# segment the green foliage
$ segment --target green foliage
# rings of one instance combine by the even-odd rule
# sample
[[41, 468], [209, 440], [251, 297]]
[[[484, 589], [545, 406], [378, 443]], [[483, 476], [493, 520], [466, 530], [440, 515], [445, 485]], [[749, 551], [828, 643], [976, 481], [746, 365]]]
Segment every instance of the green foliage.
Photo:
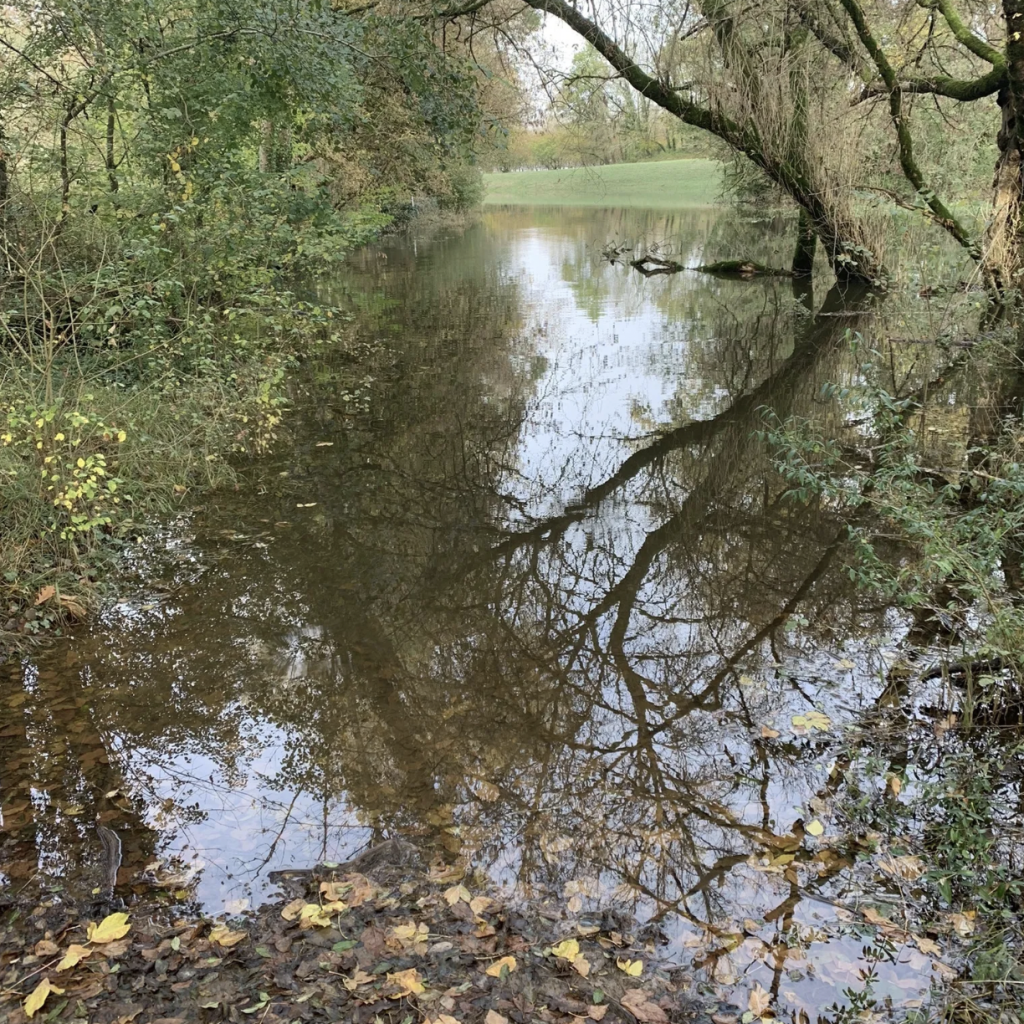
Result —
[[849, 524], [849, 573], [858, 584], [919, 615], [932, 614], [952, 624], [971, 658], [999, 658], [1019, 673], [1024, 664], [1024, 617], [1005, 567], [1018, 557], [1017, 539], [1024, 528], [1024, 468], [1019, 421], [1010, 416], [992, 437], [978, 437], [962, 454], [960, 467], [940, 474], [931, 465], [913, 420], [921, 405], [917, 393], [898, 397], [878, 383], [878, 352], [860, 367], [860, 384], [848, 388], [826, 385], [822, 396], [841, 405], [848, 421], [861, 424], [861, 442], [847, 446], [816, 433], [808, 421], [770, 419], [762, 436], [776, 451], [777, 467], [797, 500], [818, 502], [847, 513]]
[[8, 5], [1, 33], [7, 54], [0, 75], [0, 404], [4, 412], [0, 473], [7, 485], [0, 506], [0, 554], [9, 570], [0, 615], [20, 614], [50, 572], [72, 591], [89, 589], [89, 578], [66, 573], [137, 530], [162, 502], [230, 476], [225, 458], [266, 451], [281, 431], [289, 367], [318, 344], [342, 342], [344, 313], [298, 300], [289, 284], [296, 276], [326, 270], [391, 223], [387, 207], [415, 195], [433, 195], [456, 210], [468, 209], [481, 195], [471, 153], [480, 122], [475, 80], [465, 55], [438, 45], [429, 20], [370, 9], [354, 16], [325, 3], [147, 0], [47, 0]]

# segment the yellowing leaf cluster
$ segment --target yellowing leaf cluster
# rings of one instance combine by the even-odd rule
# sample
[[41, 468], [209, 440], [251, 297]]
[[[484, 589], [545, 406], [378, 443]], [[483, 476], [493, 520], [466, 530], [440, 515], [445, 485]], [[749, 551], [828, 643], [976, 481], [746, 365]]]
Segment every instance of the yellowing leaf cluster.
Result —
[[622, 958], [616, 958], [616, 966], [630, 977], [640, 977], [643, 970], [643, 962], [640, 960], [633, 960]]
[[580, 950], [579, 944], [576, 939], [566, 939], [551, 948], [551, 954], [556, 957], [563, 958], [571, 961], [579, 954]]
[[815, 711], [811, 711], [806, 713], [793, 716], [791, 720], [794, 730], [800, 733], [811, 731], [828, 731], [831, 726], [831, 719], [826, 715], [820, 712]]

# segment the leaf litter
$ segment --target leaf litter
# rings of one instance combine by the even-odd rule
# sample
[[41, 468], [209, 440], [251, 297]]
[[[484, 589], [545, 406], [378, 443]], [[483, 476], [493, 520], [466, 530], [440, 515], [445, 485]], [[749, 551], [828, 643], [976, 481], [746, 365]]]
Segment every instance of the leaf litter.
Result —
[[280, 1024], [286, 1021], [344, 1020], [353, 1024], [534, 1024], [576, 1024], [581, 1021], [615, 1024], [673, 1024], [703, 1016], [691, 993], [691, 979], [651, 958], [651, 946], [629, 935], [621, 920], [568, 921], [504, 900], [491, 884], [464, 879], [452, 886], [450, 866], [435, 864], [428, 870], [406, 868], [370, 878], [342, 867], [307, 872], [304, 895], [218, 921], [186, 916], [173, 920], [173, 910], [147, 914], [140, 905], [93, 921], [87, 907], [43, 893], [12, 914], [10, 904], [0, 935], [0, 961], [4, 975], [0, 1018], [15, 1024], [28, 1020], [100, 1022], [104, 1024], [174, 1024], [218, 1020]]

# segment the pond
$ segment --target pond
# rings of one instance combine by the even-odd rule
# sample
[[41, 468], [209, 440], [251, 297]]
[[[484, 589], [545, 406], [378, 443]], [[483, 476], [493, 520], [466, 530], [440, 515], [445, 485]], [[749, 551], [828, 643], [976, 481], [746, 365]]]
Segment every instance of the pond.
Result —
[[[649, 211], [490, 208], [468, 229], [392, 238], [356, 256], [345, 275], [305, 286], [355, 313], [345, 350], [314, 349], [300, 369], [278, 453], [242, 471], [239, 490], [215, 495], [137, 547], [126, 570], [125, 596], [88, 628], [0, 675], [3, 874], [15, 886], [39, 874], [82, 894], [101, 885], [100, 822], [122, 839], [119, 891], [127, 897], [143, 871], [157, 872], [170, 900], [216, 915], [242, 912], [271, 893], [270, 870], [345, 859], [377, 839], [400, 834], [447, 858], [462, 857], [522, 898], [559, 897], [573, 913], [635, 914], [658, 955], [687, 967], [700, 987], [743, 1004], [756, 981], [793, 1014], [854, 1005], [869, 982], [876, 999], [897, 1009], [920, 1005], [935, 975], [934, 959], [911, 943], [878, 943], [854, 911], [863, 900], [899, 918], [910, 883], [868, 856], [876, 836], [852, 844], [836, 800], [841, 772], [832, 743], [843, 725], [871, 731], [881, 712], [890, 657], [911, 625], [854, 587], [840, 553], [847, 526], [837, 511], [791, 501], [759, 434], [766, 410], [829, 422], [821, 386], [856, 380], [859, 362], [848, 337], [883, 315], [861, 297], [783, 280], [725, 281], [690, 272], [650, 277], [601, 258], [608, 241], [667, 243], [687, 266], [736, 253], [784, 262], [790, 234], [725, 209]], [[919, 346], [899, 363], [926, 379], [929, 355]]]

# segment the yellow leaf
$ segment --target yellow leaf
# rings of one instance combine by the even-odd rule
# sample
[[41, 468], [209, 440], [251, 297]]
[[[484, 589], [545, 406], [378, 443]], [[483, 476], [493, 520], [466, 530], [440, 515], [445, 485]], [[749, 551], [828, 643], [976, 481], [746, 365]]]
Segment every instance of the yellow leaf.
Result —
[[572, 965], [574, 969], [581, 976], [585, 978], [589, 975], [592, 966], [583, 954], [579, 954], [573, 958]]
[[447, 889], [444, 893], [444, 897], [448, 904], [453, 906], [461, 900], [467, 903], [471, 903], [472, 897], [470, 893], [465, 886], [460, 884]]
[[493, 901], [487, 897], [483, 896], [479, 896], [471, 900], [469, 904], [471, 910], [478, 915], [487, 911], [493, 906]]
[[64, 957], [56, 967], [56, 971], [63, 971], [71, 968], [75, 966], [81, 961], [87, 958], [92, 952], [91, 948], [76, 944], [71, 944], [68, 949]]
[[568, 939], [559, 943], [551, 949], [552, 955], [569, 960], [573, 960], [580, 952], [579, 942], [575, 939]]
[[57, 994], [63, 994], [64, 990], [52, 985], [49, 980], [44, 978], [26, 999], [23, 1005], [25, 1014], [29, 1019], [43, 1006], [50, 992]]
[[900, 777], [896, 775], [893, 775], [888, 778], [888, 786], [894, 796], [899, 796], [902, 788], [902, 781]]
[[487, 968], [485, 973], [489, 976], [494, 977], [500, 977], [504, 968], [510, 973], [516, 970], [517, 965], [515, 957], [511, 956], [506, 956], [496, 961]]
[[331, 922], [330, 915], [324, 911], [322, 907], [317, 904], [305, 904], [302, 908], [299, 915], [300, 926], [307, 927], [311, 926], [316, 927], [328, 927]]
[[934, 940], [924, 937], [915, 935], [913, 938], [919, 949], [923, 953], [937, 956], [941, 954], [941, 948]]
[[104, 944], [124, 937], [130, 930], [127, 913], [120, 912], [109, 915], [98, 925], [92, 922], [88, 924], [87, 935], [88, 941], [99, 944]]
[[234, 931], [224, 925], [219, 925], [211, 931], [209, 938], [212, 941], [224, 947], [233, 947], [247, 937], [246, 931]]
[[814, 837], [820, 837], [824, 832], [824, 826], [818, 819], [814, 819], [805, 826], [806, 833]]
[[425, 988], [418, 972], [414, 967], [403, 971], [387, 974], [387, 980], [391, 983], [400, 987], [398, 995], [393, 995], [389, 998], [401, 998], [424, 992]]
[[779, 731], [764, 725], [761, 726], [761, 738], [774, 739], [779, 737], [780, 735]]
[[617, 958], [616, 963], [617, 967], [631, 977], [640, 977], [643, 969], [643, 963], [640, 959], [634, 961], [629, 959]]

